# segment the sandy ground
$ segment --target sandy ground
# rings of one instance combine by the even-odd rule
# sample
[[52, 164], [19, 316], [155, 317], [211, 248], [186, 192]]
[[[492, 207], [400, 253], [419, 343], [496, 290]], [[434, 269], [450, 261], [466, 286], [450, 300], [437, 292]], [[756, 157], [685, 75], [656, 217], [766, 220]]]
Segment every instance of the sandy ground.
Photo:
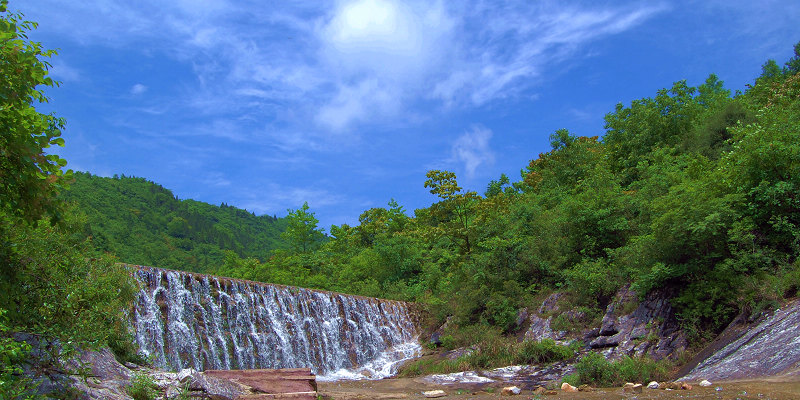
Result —
[[[621, 388], [598, 389], [590, 393], [566, 393], [556, 389], [556, 395], [535, 395], [529, 390], [523, 390], [521, 394], [510, 398], [521, 399], [676, 399], [721, 399], [800, 400], [800, 378], [795, 377], [786, 379], [776, 379], [753, 381], [738, 381], [716, 382], [710, 387], [705, 388], [699, 387], [694, 381], [692, 391], [674, 391], [645, 389], [639, 394], [623, 393]], [[425, 399], [421, 391], [443, 389], [448, 395], [442, 399], [468, 399], [479, 400], [509, 398], [500, 394], [501, 384], [479, 388], [466, 385], [437, 385], [424, 382], [417, 378], [394, 378], [385, 380], [371, 381], [318, 382], [319, 393], [326, 398], [336, 400], [377, 400], [400, 399]]]

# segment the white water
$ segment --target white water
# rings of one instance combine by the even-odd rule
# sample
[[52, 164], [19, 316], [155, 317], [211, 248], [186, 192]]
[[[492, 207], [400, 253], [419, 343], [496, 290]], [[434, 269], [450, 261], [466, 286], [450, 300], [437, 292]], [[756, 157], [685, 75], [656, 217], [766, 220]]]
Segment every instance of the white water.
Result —
[[420, 347], [416, 340], [416, 331], [406, 303], [214, 277], [146, 267], [140, 267], [136, 275], [143, 284], [132, 314], [136, 340], [144, 356], [150, 359], [155, 366], [176, 371], [186, 368], [204, 369], [236, 369], [308, 367], [323, 380], [380, 378], [392, 375], [396, 364], [419, 353]]

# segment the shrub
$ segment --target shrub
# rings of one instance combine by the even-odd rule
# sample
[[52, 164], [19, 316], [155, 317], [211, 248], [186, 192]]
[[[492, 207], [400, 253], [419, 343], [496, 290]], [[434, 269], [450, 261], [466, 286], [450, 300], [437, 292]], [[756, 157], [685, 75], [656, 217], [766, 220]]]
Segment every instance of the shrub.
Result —
[[544, 339], [540, 341], [524, 341], [517, 345], [515, 363], [530, 364], [535, 364], [550, 363], [565, 360], [571, 358], [575, 355], [575, 351], [570, 347], [557, 344], [553, 339]]
[[145, 373], [139, 372], [133, 376], [127, 389], [127, 393], [135, 400], [154, 400], [158, 394], [156, 389], [157, 387], [153, 379]]
[[24, 399], [29, 400], [43, 398], [34, 394], [36, 386], [29, 377], [23, 375], [21, 365], [28, 358], [31, 348], [28, 343], [15, 341], [14, 339], [5, 336], [7, 333], [7, 328], [5, 324], [5, 310], [0, 309], [0, 399]]
[[634, 358], [626, 356], [619, 360], [610, 362], [602, 354], [592, 352], [581, 358], [575, 367], [576, 373], [565, 378], [565, 381], [573, 385], [587, 384], [601, 386], [618, 386], [628, 382], [635, 382], [662, 381], [668, 379], [671, 365], [667, 360], [657, 361], [647, 358]]

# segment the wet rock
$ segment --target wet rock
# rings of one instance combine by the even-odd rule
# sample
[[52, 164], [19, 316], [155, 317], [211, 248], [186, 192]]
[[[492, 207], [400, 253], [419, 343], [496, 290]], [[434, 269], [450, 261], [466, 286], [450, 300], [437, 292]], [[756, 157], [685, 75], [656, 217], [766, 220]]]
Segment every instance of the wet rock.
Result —
[[427, 398], [435, 398], [444, 397], [448, 394], [442, 390], [433, 390], [431, 391], [426, 391], [422, 392], [423, 396]]
[[658, 382], [654, 381], [650, 381], [652, 382], [648, 383], [647, 388], [652, 389], [659, 389], [660, 386]]
[[681, 382], [669, 382], [664, 385], [664, 387], [665, 389], [670, 390], [681, 390]]
[[576, 387], [573, 386], [566, 382], [563, 382], [561, 386], [561, 390], [565, 392], [576, 392], [578, 391]]
[[699, 384], [699, 386], [704, 387], [708, 387], [712, 386], [712, 383], [710, 381], [703, 379]]
[[545, 387], [541, 386], [537, 386], [532, 390], [533, 394], [538, 395], [544, 394], [547, 390]]
[[518, 395], [521, 393], [521, 389], [519, 387], [515, 386], [512, 386], [508, 387], [504, 387], [501, 391], [501, 396], [507, 396]]
[[681, 390], [691, 390], [693, 388], [691, 384], [684, 382], [682, 383], [681, 384]]

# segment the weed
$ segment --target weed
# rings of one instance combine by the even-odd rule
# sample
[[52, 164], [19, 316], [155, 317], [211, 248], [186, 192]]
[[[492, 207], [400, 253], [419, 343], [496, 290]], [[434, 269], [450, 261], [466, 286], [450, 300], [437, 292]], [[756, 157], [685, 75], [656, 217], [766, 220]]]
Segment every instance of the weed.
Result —
[[153, 400], [157, 397], [156, 385], [153, 379], [145, 373], [137, 372], [131, 380], [126, 392], [135, 400]]

